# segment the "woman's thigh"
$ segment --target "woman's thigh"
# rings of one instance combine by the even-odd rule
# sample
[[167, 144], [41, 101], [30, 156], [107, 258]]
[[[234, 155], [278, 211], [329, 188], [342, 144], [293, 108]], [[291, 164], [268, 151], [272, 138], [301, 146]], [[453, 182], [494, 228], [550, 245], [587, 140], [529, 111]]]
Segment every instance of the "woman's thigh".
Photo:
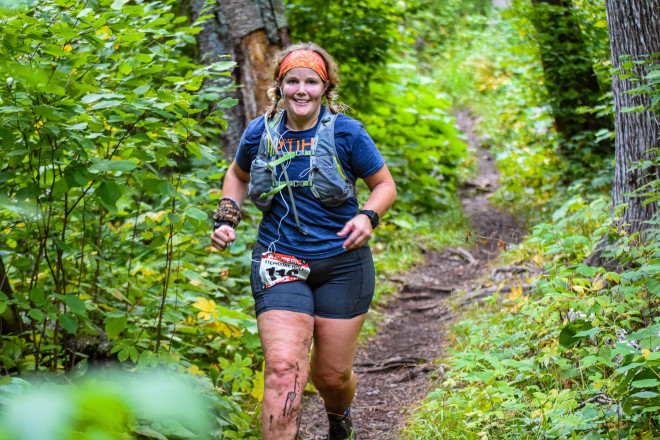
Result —
[[289, 364], [295, 368], [307, 368], [307, 362], [314, 329], [314, 318], [307, 314], [281, 310], [271, 310], [261, 314], [257, 319], [258, 331], [267, 365], [272, 364]]

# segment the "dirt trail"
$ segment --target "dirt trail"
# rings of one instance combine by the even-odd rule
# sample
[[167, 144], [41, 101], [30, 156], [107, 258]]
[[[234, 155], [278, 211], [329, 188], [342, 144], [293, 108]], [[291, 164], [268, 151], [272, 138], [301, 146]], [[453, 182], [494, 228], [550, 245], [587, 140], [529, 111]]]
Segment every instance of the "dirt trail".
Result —
[[[446, 327], [456, 316], [456, 308], [491, 293], [491, 289], [484, 289], [481, 283], [486, 277], [497, 276], [489, 264], [500, 251], [495, 240], [489, 240], [469, 249], [448, 248], [441, 252], [428, 252], [425, 264], [395, 279], [401, 286], [399, 294], [381, 309], [385, 318], [378, 333], [358, 349], [354, 368], [358, 378], [358, 389], [351, 410], [359, 440], [384, 440], [397, 439], [402, 426], [410, 411], [432, 388], [433, 383], [444, 374], [442, 367], [433, 361], [443, 356], [446, 344]], [[474, 128], [475, 120], [467, 113], [457, 113], [457, 122], [469, 145], [476, 151], [479, 162], [479, 173], [461, 189], [462, 208], [470, 224], [471, 232], [476, 235], [489, 236], [494, 232], [506, 242], [518, 242], [524, 234], [524, 230], [513, 217], [489, 205], [488, 198], [498, 188], [498, 177], [487, 149], [483, 148]], [[306, 440], [321, 440], [327, 437], [327, 422], [321, 399], [316, 395], [306, 395], [303, 404], [302, 432]], [[498, 277], [510, 277], [510, 273], [502, 272]]]

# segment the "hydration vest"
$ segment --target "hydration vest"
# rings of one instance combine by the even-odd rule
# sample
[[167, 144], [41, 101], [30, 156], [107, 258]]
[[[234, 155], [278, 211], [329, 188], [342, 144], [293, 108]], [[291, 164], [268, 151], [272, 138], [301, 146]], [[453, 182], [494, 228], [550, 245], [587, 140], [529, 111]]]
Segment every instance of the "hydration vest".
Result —
[[[260, 211], [269, 212], [274, 195], [287, 187], [291, 199], [292, 209], [299, 231], [306, 234], [300, 225], [291, 188], [308, 187], [316, 199], [325, 206], [330, 207], [340, 206], [356, 194], [356, 185], [345, 174], [337, 157], [334, 136], [334, 127], [338, 114], [333, 114], [325, 108], [309, 150], [301, 151], [282, 152], [278, 149], [281, 136], [278, 130], [285, 111], [280, 112], [270, 121], [265, 117], [265, 129], [262, 135], [256, 156], [251, 165], [248, 195]], [[290, 180], [284, 165], [278, 177], [277, 166], [301, 156], [309, 156], [310, 166], [307, 180]]]

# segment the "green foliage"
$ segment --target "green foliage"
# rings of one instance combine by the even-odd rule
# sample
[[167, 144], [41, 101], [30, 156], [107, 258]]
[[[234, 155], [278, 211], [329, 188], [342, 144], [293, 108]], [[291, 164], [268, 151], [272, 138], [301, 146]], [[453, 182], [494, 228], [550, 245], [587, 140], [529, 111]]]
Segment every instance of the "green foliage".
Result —
[[[227, 163], [218, 162], [210, 145], [223, 124], [220, 109], [234, 104], [223, 100], [213, 112], [208, 103], [217, 99], [217, 89], [202, 88], [206, 79], [228, 76], [229, 62], [199, 67], [187, 55], [199, 29], [172, 13], [173, 1], [130, 3], [106, 0], [84, 4], [57, 0], [3, 9], [0, 18], [3, 45], [0, 49], [0, 143], [0, 223], [0, 260], [9, 286], [0, 295], [0, 312], [3, 318], [0, 364], [6, 374], [23, 375], [33, 371], [84, 376], [89, 365], [115, 358], [128, 368], [146, 369], [163, 364], [201, 379], [214, 408], [209, 417], [213, 438], [255, 438], [255, 411], [263, 390], [262, 361], [249, 291], [249, 259], [244, 257], [255, 238], [255, 230], [241, 225], [240, 239], [223, 255], [210, 251], [208, 221]], [[395, 289], [385, 282], [385, 272], [396, 272], [420, 261], [420, 251], [413, 243], [422, 233], [432, 245], [459, 239], [454, 191], [465, 159], [464, 145], [458, 141], [447, 99], [435, 92], [433, 83], [413, 67], [405, 50], [395, 56], [394, 50], [403, 40], [393, 24], [402, 22], [393, 3], [365, 2], [339, 9], [356, 20], [346, 22], [344, 32], [371, 36], [349, 39], [356, 44], [351, 51], [328, 47], [331, 52], [351, 55], [342, 61], [356, 102], [363, 101], [385, 110], [394, 97], [398, 107], [364, 117], [401, 183], [399, 211], [378, 230], [373, 245], [381, 279], [378, 296]], [[161, 426], [123, 423], [111, 428], [154, 438], [183, 436]], [[139, 418], [126, 406], [116, 409], [123, 421]], [[247, 207], [246, 223], [259, 217], [257, 210]], [[104, 401], [130, 398], [104, 395], [97, 398]], [[326, 25], [336, 29], [337, 16], [330, 17]]]
[[382, 1], [370, 0], [344, 0], [328, 2], [320, 2], [313, 0], [286, 0], [287, 16], [293, 41], [312, 41], [324, 47], [339, 64], [342, 78], [342, 100], [352, 107], [366, 111], [376, 107], [370, 98], [373, 74], [385, 67], [386, 62], [390, 59], [390, 49], [398, 44], [400, 38], [397, 27], [401, 21], [400, 17], [402, 13], [400, 4], [391, 0]]
[[[490, 145], [497, 158], [497, 166], [502, 174], [501, 188], [493, 200], [507, 210], [534, 221], [545, 218], [563, 203], [563, 195], [567, 190], [594, 193], [609, 191], [612, 173], [612, 163], [594, 157], [586, 168], [576, 162], [564, 160], [557, 152], [565, 142], [557, 135], [544, 83], [544, 73], [534, 27], [529, 17], [534, 11], [528, 2], [520, 2], [520, 8], [510, 8], [503, 12], [485, 17], [481, 15], [467, 15], [455, 24], [451, 35], [448, 39], [437, 37], [443, 44], [436, 46], [429, 45], [434, 61], [431, 70], [441, 89], [447, 91], [455, 105], [468, 107], [479, 118], [484, 142]], [[587, 56], [591, 58], [604, 90], [609, 88], [608, 45], [604, 6], [599, 2], [576, 2], [577, 10], [573, 13], [579, 22], [585, 37]], [[586, 155], [588, 143], [611, 142], [613, 138], [612, 130], [600, 130], [575, 140]], [[611, 112], [610, 96], [606, 96], [592, 108], [580, 108], [576, 111], [607, 115]]]
[[17, 378], [4, 378], [0, 387], [0, 397], [11, 400], [0, 413], [0, 440], [40, 439], [44, 440], [140, 438], [167, 439], [208, 439], [213, 434], [209, 417], [213, 402], [209, 395], [214, 393], [209, 381], [195, 380], [193, 376], [156, 371], [130, 374], [114, 370], [92, 373], [84, 379], [71, 384], [44, 383], [36, 386]]
[[[4, 317], [0, 365], [5, 373], [85, 371], [86, 363], [113, 356], [130, 366], [145, 367], [171, 363], [179, 369], [210, 376], [213, 365], [241, 358], [241, 386], [234, 387], [235, 378], [216, 375], [212, 385], [224, 394], [217, 394], [214, 423], [222, 428], [224, 437], [250, 437], [250, 422], [236, 423], [248, 416], [239, 406], [239, 402], [253, 401], [251, 384], [258, 382], [259, 353], [254, 319], [245, 313], [249, 309], [247, 272], [250, 263], [241, 257], [254, 236], [248, 233], [223, 257], [208, 250], [208, 214], [219, 195], [217, 188], [226, 166], [209, 146], [223, 122], [220, 110], [209, 111], [209, 102], [217, 99], [217, 90], [200, 90], [206, 79], [228, 76], [233, 63], [221, 61], [208, 66], [195, 65], [187, 55], [200, 28], [173, 14], [174, 1], [132, 2], [104, 0], [85, 2], [59, 0], [25, 3], [0, 11], [0, 31], [4, 38], [0, 51], [0, 206], [0, 253], [10, 289], [0, 294], [0, 311]], [[234, 105], [223, 100], [218, 108]]]
[[379, 73], [372, 87], [372, 100], [377, 103], [373, 112], [361, 118], [366, 128], [385, 157], [397, 185], [398, 191], [396, 210], [402, 214], [397, 219], [411, 221], [418, 214], [455, 209], [457, 182], [465, 177], [467, 158], [466, 146], [458, 137], [454, 119], [448, 112], [452, 103], [442, 94], [437, 91], [432, 80], [418, 71], [413, 58], [400, 58], [397, 63], [390, 63], [385, 71]]
[[429, 64], [436, 64], [437, 58], [445, 58], [447, 50], [453, 51], [458, 50], [470, 51], [472, 47], [472, 40], [466, 33], [465, 23], [469, 22], [475, 29], [483, 30], [487, 25], [487, 18], [491, 10], [492, 4], [490, 0], [434, 0], [432, 1], [417, 1], [407, 2], [408, 9], [403, 18], [415, 37], [415, 43], [416, 53], [422, 62]]
[[[449, 368], [443, 383], [431, 394], [405, 434], [405, 439], [483, 438], [656, 438], [660, 433], [660, 336], [660, 323], [657, 316], [660, 294], [657, 271], [660, 261], [657, 227], [643, 237], [628, 237], [623, 229], [613, 228], [614, 220], [609, 215], [609, 198], [597, 195], [608, 190], [612, 170], [596, 162], [589, 172], [565, 185], [565, 175], [577, 175], [575, 166], [561, 162], [553, 153], [561, 140], [555, 135], [543, 85], [539, 51], [529, 43], [536, 34], [519, 7], [508, 11], [505, 22], [495, 17], [486, 28], [476, 19], [467, 18], [454, 40], [471, 39], [470, 53], [447, 41], [449, 55], [439, 64], [439, 74], [455, 102], [465, 102], [482, 115], [489, 141], [495, 144], [503, 185], [495, 200], [508, 209], [544, 222], [532, 228], [532, 236], [505, 257], [510, 264], [532, 263], [543, 269], [542, 275], [528, 281], [533, 296], [525, 296], [517, 280], [508, 296], [496, 293], [484, 308], [475, 306], [469, 316], [454, 327], [454, 349], [444, 362]], [[603, 3], [577, 1], [575, 13], [588, 43], [587, 51], [602, 82], [608, 88], [607, 38]], [[636, 92], [650, 95], [651, 107], [633, 110], [657, 109], [657, 65], [642, 59], [634, 62], [648, 66], [644, 75], [633, 74], [633, 60], [624, 66], [624, 74], [638, 83]], [[604, 257], [624, 265], [618, 269], [586, 266], [582, 261], [607, 234], [611, 240]], [[637, 191], [647, 204], [659, 200], [658, 180]], [[600, 105], [580, 111], [610, 112], [609, 96]], [[639, 162], [638, 169], [653, 170], [658, 164], [657, 158]], [[596, 141], [613, 139], [612, 131], [592, 133]]]
[[660, 54], [656, 53], [634, 58], [629, 55], [622, 57], [622, 63], [620, 69], [612, 69], [611, 73], [619, 76], [620, 79], [629, 81], [638, 86], [627, 92], [643, 97], [649, 101], [648, 105], [635, 108], [626, 108], [621, 110], [625, 112], [636, 111], [647, 111], [657, 113], [660, 109], [660, 65], [656, 63]]
[[[579, 8], [572, 7], [572, 2], [557, 3], [544, 0], [531, 1], [520, 0], [503, 14], [524, 29], [529, 28], [529, 24], [533, 24], [533, 31], [526, 34], [538, 49], [543, 68], [543, 79], [545, 87], [545, 100], [553, 117], [555, 130], [558, 137], [554, 151], [567, 162], [567, 181], [586, 172], [592, 173], [602, 168], [602, 162], [613, 155], [614, 145], [612, 139], [596, 134], [613, 130], [613, 119], [610, 105], [605, 105], [612, 99], [604, 91], [609, 90], [610, 80], [608, 75], [600, 85], [595, 72], [606, 73], [600, 64], [609, 58], [607, 37], [600, 41], [593, 41], [586, 38], [599, 36], [593, 23], [606, 26], [603, 4], [600, 16], [586, 17]], [[592, 31], [587, 34], [582, 31], [582, 22]], [[599, 58], [593, 58], [595, 52]]]
[[606, 230], [617, 235], [624, 232], [611, 229], [606, 204], [599, 200], [587, 205], [577, 198], [568, 202], [554, 214], [554, 222], [537, 226], [526, 244], [515, 251], [520, 259], [527, 258], [529, 249], [535, 247], [548, 257], [541, 263], [545, 271], [532, 283], [536, 285], [534, 296], [526, 296], [514, 287], [510, 295], [498, 302], [494, 298], [485, 309], [475, 308], [471, 318], [457, 324], [454, 329], [457, 336], [455, 348], [447, 362], [451, 366], [443, 384], [433, 392], [405, 438], [595, 438], [656, 438], [660, 433], [660, 356], [660, 322], [655, 313], [660, 302], [660, 284], [658, 278], [660, 251], [657, 230], [642, 243], [638, 238], [622, 236], [610, 251], [630, 267], [619, 274], [600, 267], [590, 267], [580, 263]]

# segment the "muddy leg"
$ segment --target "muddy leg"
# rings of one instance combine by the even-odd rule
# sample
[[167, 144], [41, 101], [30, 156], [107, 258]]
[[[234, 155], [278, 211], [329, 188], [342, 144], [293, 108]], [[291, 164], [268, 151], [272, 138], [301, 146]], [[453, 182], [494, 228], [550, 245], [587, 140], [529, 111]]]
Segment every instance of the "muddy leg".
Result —
[[263, 439], [268, 440], [286, 440], [295, 439], [299, 426], [300, 405], [303, 392], [307, 381], [309, 365], [308, 361], [314, 322], [314, 318], [306, 314], [294, 312], [272, 310], [262, 313], [257, 319], [259, 333], [265, 358], [264, 395], [262, 410], [262, 421]]

